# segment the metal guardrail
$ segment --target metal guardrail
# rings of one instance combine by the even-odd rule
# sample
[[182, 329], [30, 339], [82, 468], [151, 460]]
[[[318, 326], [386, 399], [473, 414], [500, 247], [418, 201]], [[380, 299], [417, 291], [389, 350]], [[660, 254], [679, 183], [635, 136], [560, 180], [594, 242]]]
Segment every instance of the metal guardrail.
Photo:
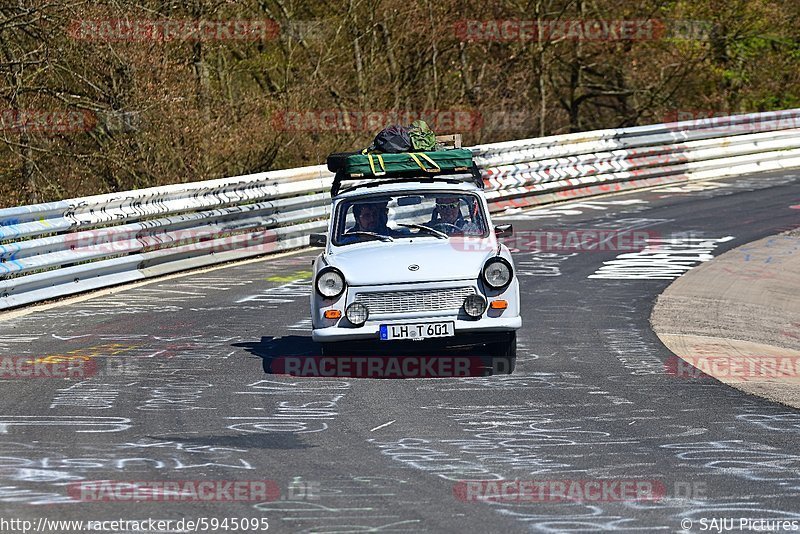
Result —
[[[172, 185], [0, 210], [0, 310], [183, 270], [309, 245], [308, 233], [325, 229], [329, 212], [329, 191], [333, 176], [324, 166], [310, 166], [194, 183]], [[800, 109], [562, 135], [470, 147], [487, 183], [487, 197], [494, 212], [622, 190], [800, 166]]]

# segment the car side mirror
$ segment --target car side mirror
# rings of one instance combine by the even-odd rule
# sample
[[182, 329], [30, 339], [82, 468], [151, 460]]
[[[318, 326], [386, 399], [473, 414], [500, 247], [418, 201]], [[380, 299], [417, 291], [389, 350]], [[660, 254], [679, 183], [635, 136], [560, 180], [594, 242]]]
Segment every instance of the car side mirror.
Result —
[[311, 233], [309, 239], [309, 245], [313, 247], [327, 247], [327, 235], [323, 233]]
[[500, 225], [495, 227], [494, 231], [497, 238], [505, 238], [513, 236], [513, 224], [508, 224], [506, 225]]

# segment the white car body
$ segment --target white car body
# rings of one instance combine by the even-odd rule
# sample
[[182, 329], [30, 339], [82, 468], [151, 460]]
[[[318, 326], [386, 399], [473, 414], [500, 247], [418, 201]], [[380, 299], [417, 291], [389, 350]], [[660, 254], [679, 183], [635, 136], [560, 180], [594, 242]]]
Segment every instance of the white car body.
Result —
[[[442, 340], [449, 345], [459, 344], [467, 336], [469, 345], [508, 339], [514, 344], [510, 349], [515, 357], [515, 331], [521, 327], [519, 286], [512, 257], [507, 247], [499, 242], [491, 225], [487, 203], [482, 191], [472, 183], [404, 181], [377, 186], [352, 189], [333, 198], [331, 216], [324, 251], [315, 259], [311, 303], [312, 339], [330, 348], [334, 342], [371, 341], [381, 345], [397, 343], [393, 340], [381, 341], [381, 325], [429, 324], [446, 322], [454, 324], [454, 335]], [[475, 218], [484, 217], [488, 229], [482, 236], [438, 238], [421, 233], [411, 236], [396, 237], [390, 242], [372, 240], [338, 245], [333, 239], [338, 211], [344, 202], [351, 206], [361, 199], [367, 200], [379, 195], [473, 195], [482, 212]], [[512, 267], [511, 283], [500, 289], [491, 289], [480, 274], [488, 260], [500, 257]], [[345, 278], [345, 287], [341, 294], [333, 298], [323, 297], [317, 288], [317, 278], [322, 269], [336, 268]], [[470, 317], [465, 311], [463, 300], [471, 293], [486, 297], [487, 309], [478, 317]], [[362, 302], [369, 310], [368, 320], [360, 325], [353, 325], [346, 316], [347, 307], [353, 302]], [[492, 309], [489, 304], [494, 301], [505, 301], [505, 309]], [[341, 312], [340, 318], [325, 318], [326, 311]]]

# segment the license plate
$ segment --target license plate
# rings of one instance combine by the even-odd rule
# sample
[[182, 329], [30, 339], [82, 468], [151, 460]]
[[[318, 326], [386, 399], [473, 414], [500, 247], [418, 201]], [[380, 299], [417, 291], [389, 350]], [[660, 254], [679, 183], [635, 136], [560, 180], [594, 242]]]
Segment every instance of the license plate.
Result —
[[455, 335], [453, 322], [438, 322], [434, 323], [394, 324], [380, 326], [380, 340], [411, 339], [422, 339], [444, 337], [450, 337]]

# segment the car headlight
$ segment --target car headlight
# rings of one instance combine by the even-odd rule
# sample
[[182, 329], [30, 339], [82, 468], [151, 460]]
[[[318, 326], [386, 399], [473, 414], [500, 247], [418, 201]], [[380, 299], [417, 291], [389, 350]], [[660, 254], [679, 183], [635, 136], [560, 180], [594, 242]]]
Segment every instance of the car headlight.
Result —
[[325, 298], [335, 298], [342, 294], [345, 288], [345, 282], [344, 277], [339, 270], [331, 267], [326, 267], [319, 272], [316, 281], [316, 288], [318, 293]]
[[472, 294], [467, 296], [464, 303], [464, 311], [471, 317], [476, 318], [481, 316], [485, 312], [487, 305], [487, 301], [483, 296], [476, 294]]
[[484, 267], [482, 273], [482, 277], [485, 283], [490, 287], [494, 289], [501, 289], [509, 285], [512, 279], [513, 273], [513, 269], [508, 261], [500, 257], [494, 257], [487, 262]]
[[348, 320], [353, 324], [357, 326], [363, 325], [367, 320], [369, 316], [369, 310], [364, 304], [357, 302], [352, 302], [347, 308], [345, 313]]

